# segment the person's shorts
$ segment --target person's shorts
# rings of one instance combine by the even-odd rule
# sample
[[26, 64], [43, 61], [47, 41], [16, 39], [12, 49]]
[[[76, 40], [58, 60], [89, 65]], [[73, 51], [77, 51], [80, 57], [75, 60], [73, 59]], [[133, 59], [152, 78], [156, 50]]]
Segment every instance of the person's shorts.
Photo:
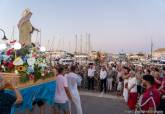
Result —
[[37, 104], [39, 108], [40, 107], [44, 105], [44, 102], [42, 100], [38, 99], [39, 100], [35, 100], [32, 105], [33, 105], [33, 106]]
[[142, 94], [142, 89], [141, 85], [137, 85], [137, 90], [138, 94]]
[[65, 102], [67, 103], [54, 103], [53, 107], [54, 109], [55, 110], [60, 111], [69, 112], [70, 110], [69, 106], [69, 102]]

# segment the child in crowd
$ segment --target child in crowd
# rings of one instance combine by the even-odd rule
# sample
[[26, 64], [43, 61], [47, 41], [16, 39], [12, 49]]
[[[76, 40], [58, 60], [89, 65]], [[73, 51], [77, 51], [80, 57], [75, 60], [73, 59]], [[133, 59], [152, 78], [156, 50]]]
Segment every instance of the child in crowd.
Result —
[[117, 96], [121, 96], [123, 88], [123, 80], [121, 76], [119, 79], [119, 81], [117, 87]]

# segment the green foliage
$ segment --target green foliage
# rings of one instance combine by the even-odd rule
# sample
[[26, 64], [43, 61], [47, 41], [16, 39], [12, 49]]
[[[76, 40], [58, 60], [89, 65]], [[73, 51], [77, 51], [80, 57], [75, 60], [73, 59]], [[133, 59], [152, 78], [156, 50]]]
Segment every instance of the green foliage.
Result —
[[35, 65], [34, 68], [34, 82], [39, 81], [37, 80], [41, 79], [41, 67], [40, 67], [37, 65]]
[[53, 77], [54, 75], [54, 71], [53, 73], [52, 71], [48, 73], [44, 76], [47, 78]]
[[26, 75], [22, 75], [20, 78], [20, 82], [23, 83], [25, 83], [29, 81], [29, 77]]

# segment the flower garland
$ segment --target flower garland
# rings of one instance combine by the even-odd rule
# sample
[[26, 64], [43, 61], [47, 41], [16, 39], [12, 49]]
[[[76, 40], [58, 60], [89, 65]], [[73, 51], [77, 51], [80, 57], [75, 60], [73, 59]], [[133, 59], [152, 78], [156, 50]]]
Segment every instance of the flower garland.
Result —
[[48, 61], [46, 57], [46, 53], [42, 52], [40, 52], [39, 48], [34, 45], [34, 44], [27, 46], [24, 47], [19, 50], [15, 51], [12, 47], [12, 44], [8, 45], [8, 48], [2, 51], [0, 51], [0, 72], [13, 73], [15, 73], [21, 76], [20, 78], [20, 82], [23, 83], [25, 83], [31, 80], [32, 81], [36, 82], [37, 80], [42, 79], [48, 78], [54, 76], [54, 75], [50, 68]]

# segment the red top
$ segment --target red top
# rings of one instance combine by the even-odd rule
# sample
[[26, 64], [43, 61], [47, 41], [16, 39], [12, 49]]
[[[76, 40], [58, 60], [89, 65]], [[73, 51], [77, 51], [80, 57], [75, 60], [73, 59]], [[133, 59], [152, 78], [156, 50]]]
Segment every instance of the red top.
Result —
[[165, 95], [165, 76], [162, 80], [163, 86], [164, 88], [160, 90], [161, 94]]
[[[155, 81], [154, 86], [157, 90], [158, 88], [159, 90], [160, 84]], [[159, 79], [158, 77], [157, 80], [161, 81], [160, 77]]]
[[[155, 102], [156, 106], [158, 106], [160, 102], [160, 95], [157, 89], [153, 86], [153, 87], [150, 88], [145, 91], [143, 95], [142, 104], [146, 102], [150, 97], [154, 97], [153, 98]], [[147, 111], [150, 109], [148, 108], [154, 108], [154, 104], [152, 100], [149, 100], [142, 108], [142, 110]]]

